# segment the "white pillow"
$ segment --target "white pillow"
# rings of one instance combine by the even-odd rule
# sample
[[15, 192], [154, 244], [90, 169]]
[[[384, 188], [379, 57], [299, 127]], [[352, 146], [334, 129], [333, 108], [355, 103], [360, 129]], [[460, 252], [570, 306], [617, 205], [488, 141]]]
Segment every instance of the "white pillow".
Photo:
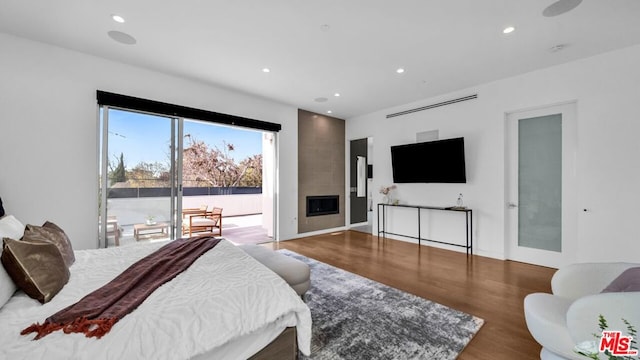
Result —
[[[25, 226], [12, 215], [8, 215], [0, 218], [0, 241], [6, 237], [14, 239], [19, 239], [23, 237]], [[6, 271], [4, 267], [0, 263], [0, 309], [15, 292], [17, 288], [15, 284]]]
[[16, 285], [6, 271], [3, 266], [0, 265], [0, 308], [11, 298], [17, 289]]
[[7, 237], [18, 240], [22, 238], [25, 229], [25, 225], [24, 225], [12, 215], [6, 215], [0, 219], [0, 239]]

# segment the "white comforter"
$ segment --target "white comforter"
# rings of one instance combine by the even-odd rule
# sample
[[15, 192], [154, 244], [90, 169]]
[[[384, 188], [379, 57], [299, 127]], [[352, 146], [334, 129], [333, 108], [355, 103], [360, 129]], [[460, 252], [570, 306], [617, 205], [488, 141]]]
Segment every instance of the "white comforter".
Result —
[[311, 319], [309, 308], [282, 279], [232, 244], [224, 240], [214, 248], [206, 253], [184, 272], [155, 291], [134, 311], [123, 318], [101, 339], [86, 338], [83, 334], [64, 334], [59, 331], [33, 342], [34, 334], [22, 336], [19, 332], [34, 322], [42, 322], [49, 316], [80, 299], [88, 293], [100, 287], [119, 274], [135, 261], [160, 247], [165, 243], [135, 245], [105, 249], [76, 251], [76, 261], [71, 267], [71, 277], [68, 283], [52, 301], [43, 305], [19, 291], [0, 310], [0, 359], [186, 359], [206, 353], [215, 353], [215, 349], [247, 334], [258, 331], [274, 322], [290, 322], [284, 326], [297, 326], [298, 346], [304, 354], [310, 353]]

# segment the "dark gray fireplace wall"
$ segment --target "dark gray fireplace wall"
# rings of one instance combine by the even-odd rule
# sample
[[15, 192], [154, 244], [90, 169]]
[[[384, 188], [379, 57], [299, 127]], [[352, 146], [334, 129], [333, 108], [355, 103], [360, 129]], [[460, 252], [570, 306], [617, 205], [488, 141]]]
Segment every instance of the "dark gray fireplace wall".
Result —
[[[345, 225], [345, 125], [344, 120], [302, 110], [298, 110], [298, 233], [308, 232], [341, 227]], [[307, 196], [328, 196], [331, 195], [339, 195], [339, 212], [335, 214], [327, 214], [319, 216], [306, 216]]]

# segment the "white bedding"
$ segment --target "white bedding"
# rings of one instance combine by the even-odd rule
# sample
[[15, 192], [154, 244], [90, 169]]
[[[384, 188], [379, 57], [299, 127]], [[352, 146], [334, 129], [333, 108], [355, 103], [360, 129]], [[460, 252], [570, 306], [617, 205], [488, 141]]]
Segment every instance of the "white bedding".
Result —
[[[165, 243], [143, 244], [105, 249], [76, 251], [76, 262], [70, 267], [71, 275], [69, 282], [53, 300], [43, 305], [19, 291], [0, 310], [0, 359], [188, 359], [205, 355], [210, 358], [216, 358], [216, 348], [224, 352], [224, 357], [247, 358], [265, 344], [249, 344], [240, 340], [267, 328], [297, 326], [298, 345], [301, 352], [309, 355], [311, 332], [311, 318], [309, 309], [284, 280], [229, 242], [224, 240], [214, 248], [206, 253], [184, 272], [152, 293], [137, 309], [123, 318], [101, 339], [86, 338], [83, 334], [64, 334], [59, 331], [33, 342], [34, 334], [23, 336], [19, 332], [34, 322], [42, 322], [49, 316], [80, 299], [85, 295], [108, 282], [140, 258], [160, 247]], [[230, 351], [233, 342], [241, 344], [241, 348]]]

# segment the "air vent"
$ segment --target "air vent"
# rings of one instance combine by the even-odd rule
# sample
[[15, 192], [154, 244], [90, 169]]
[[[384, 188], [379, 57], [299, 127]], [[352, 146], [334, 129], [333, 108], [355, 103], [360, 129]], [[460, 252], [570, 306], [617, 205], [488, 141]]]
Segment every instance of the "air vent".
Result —
[[386, 118], [390, 118], [408, 114], [425, 110], [432, 109], [438, 107], [449, 105], [469, 100], [477, 99], [478, 95], [474, 94], [472, 95], [456, 99], [446, 101], [425, 106], [396, 113], [386, 115]]

